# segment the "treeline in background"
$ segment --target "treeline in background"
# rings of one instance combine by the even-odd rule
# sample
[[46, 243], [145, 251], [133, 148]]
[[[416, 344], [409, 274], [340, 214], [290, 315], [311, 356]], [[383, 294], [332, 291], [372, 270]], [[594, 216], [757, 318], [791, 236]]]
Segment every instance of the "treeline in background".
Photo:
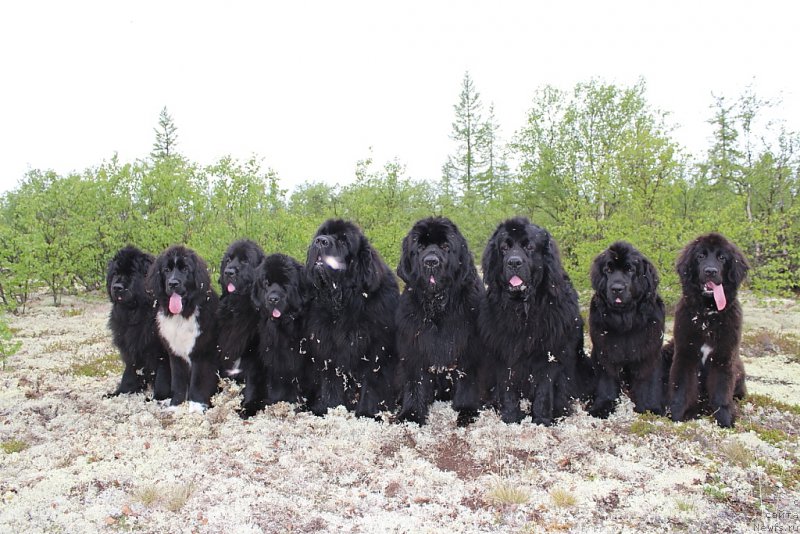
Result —
[[106, 264], [117, 249], [129, 243], [156, 254], [172, 243], [183, 243], [197, 250], [216, 272], [223, 251], [234, 239], [248, 237], [262, 245], [267, 252], [282, 251], [304, 261], [306, 249], [316, 227], [329, 216], [356, 220], [391, 267], [397, 264], [402, 238], [417, 219], [435, 214], [452, 218], [466, 236], [478, 263], [488, 238], [500, 220], [518, 213], [549, 229], [558, 241], [564, 263], [578, 290], [589, 289], [588, 270], [593, 257], [619, 238], [633, 243], [659, 267], [665, 300], [675, 301], [679, 288], [673, 266], [678, 250], [697, 234], [720, 230], [743, 249], [753, 266], [748, 286], [757, 291], [782, 295], [798, 291], [800, 255], [800, 162], [797, 151], [800, 137], [774, 118], [780, 111], [779, 104], [760, 99], [750, 88], [736, 98], [712, 97], [706, 119], [713, 127], [713, 138], [704, 154], [691, 154], [674, 140], [667, 115], [648, 105], [644, 81], [625, 88], [594, 80], [576, 85], [570, 92], [546, 85], [535, 93], [524, 127], [507, 140], [501, 140], [492, 105], [485, 106], [468, 73], [454, 107], [452, 155], [443, 154], [442, 175], [425, 180], [410, 178], [399, 160], [376, 164], [369, 156], [355, 165], [355, 179], [349, 184], [305, 183], [290, 192], [282, 188], [279, 176], [256, 157], [246, 162], [226, 157], [206, 167], [184, 158], [177, 149], [177, 129], [165, 108], [159, 119], [153, 153], [130, 163], [113, 158], [79, 174], [59, 175], [51, 171], [33, 170], [0, 199], [0, 298], [6, 307], [22, 313], [32, 292], [46, 290], [57, 305], [64, 293], [103, 288]]

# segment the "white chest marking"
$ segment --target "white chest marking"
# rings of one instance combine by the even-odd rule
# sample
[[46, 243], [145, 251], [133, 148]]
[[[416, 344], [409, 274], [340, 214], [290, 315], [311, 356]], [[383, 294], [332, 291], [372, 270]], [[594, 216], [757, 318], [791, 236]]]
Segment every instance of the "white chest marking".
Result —
[[702, 356], [701, 362], [704, 367], [705, 365], [708, 357], [711, 353], [713, 350], [713, 348], [707, 344], [703, 344], [700, 350], [701, 350]]
[[175, 355], [181, 357], [191, 365], [191, 361], [189, 357], [194, 347], [197, 337], [200, 337], [201, 332], [198, 320], [199, 314], [199, 307], [190, 318], [186, 318], [181, 315], [173, 315], [167, 316], [161, 310], [157, 314], [157, 322], [161, 336]]

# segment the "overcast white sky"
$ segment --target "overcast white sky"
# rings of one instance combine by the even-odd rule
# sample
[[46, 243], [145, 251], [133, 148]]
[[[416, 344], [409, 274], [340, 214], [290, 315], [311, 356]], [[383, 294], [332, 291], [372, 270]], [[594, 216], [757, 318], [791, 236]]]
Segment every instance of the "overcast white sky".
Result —
[[711, 92], [736, 98], [749, 83], [761, 97], [782, 97], [784, 116], [790, 128], [800, 130], [800, 82], [797, 31], [800, 9], [796, 2], [676, 1], [441, 2], [429, 1], [212, 2], [164, 1], [33, 1], [3, 2], [0, 15], [0, 192], [14, 187], [29, 168], [52, 169], [61, 174], [99, 164], [116, 153], [126, 162], [149, 155], [159, 112], [166, 105], [178, 128], [179, 152], [204, 165], [228, 153], [243, 160], [256, 153], [278, 173], [285, 188], [310, 179], [344, 183], [352, 179], [356, 161], [369, 156], [369, 146], [378, 165], [395, 157], [406, 164], [410, 177], [437, 179], [451, 147], [449, 135], [463, 75], [468, 69], [486, 106], [492, 101], [505, 138], [521, 127], [535, 90], [547, 83], [566, 89], [594, 77], [624, 86], [644, 77], [651, 105], [673, 113], [678, 141], [696, 152], [708, 146]]

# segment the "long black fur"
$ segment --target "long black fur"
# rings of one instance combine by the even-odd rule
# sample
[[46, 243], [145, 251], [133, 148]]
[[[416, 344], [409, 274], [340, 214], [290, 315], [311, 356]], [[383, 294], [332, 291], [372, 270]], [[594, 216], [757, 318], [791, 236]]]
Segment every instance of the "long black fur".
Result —
[[398, 420], [425, 423], [433, 400], [452, 400], [453, 409], [458, 412], [458, 424], [463, 426], [472, 422], [477, 415], [481, 400], [480, 390], [485, 380], [481, 368], [484, 353], [477, 330], [479, 309], [485, 294], [466, 241], [455, 224], [446, 218], [433, 217], [417, 221], [404, 239], [397, 274], [405, 283], [396, 316], [396, 343], [400, 366], [401, 407], [397, 415]]
[[482, 265], [487, 293], [480, 315], [480, 331], [485, 345], [497, 362], [499, 371], [497, 379], [501, 416], [505, 422], [520, 422], [525, 416], [519, 402], [525, 398], [531, 402], [530, 414], [534, 423], [548, 425], [571, 412], [571, 399], [582, 395], [577, 373], [579, 359], [583, 359], [583, 320], [580, 314], [577, 294], [562, 266], [557, 245], [548, 231], [531, 223], [525, 217], [515, 217], [501, 223], [490, 238], [483, 254]]
[[315, 371], [315, 397], [311, 405], [311, 412], [323, 416], [329, 408], [344, 405], [358, 416], [376, 417], [380, 411], [394, 409], [395, 395], [392, 384], [396, 366], [394, 352], [394, 319], [399, 293], [398, 286], [392, 272], [356, 225], [340, 219], [331, 219], [322, 224], [316, 233], [308, 250], [306, 267], [311, 301], [308, 310], [307, 335], [309, 352]]
[[[192, 250], [180, 245], [167, 248], [155, 261], [148, 272], [147, 288], [157, 301], [156, 320], [159, 334], [169, 353], [171, 373], [171, 406], [177, 406], [187, 400], [202, 410], [210, 406], [210, 398], [217, 389], [220, 360], [217, 348], [217, 310], [219, 299], [213, 288], [205, 261]], [[195, 318], [199, 332], [189, 350], [189, 345], [177, 346], [169, 334], [169, 325], [180, 324], [179, 328], [171, 329], [185, 335], [193, 329]], [[174, 315], [169, 308], [170, 297], [174, 292], [182, 296], [182, 310]], [[179, 316], [184, 321], [178, 321]]]
[[258, 354], [258, 316], [251, 297], [256, 277], [256, 269], [265, 256], [261, 247], [251, 240], [242, 239], [234, 242], [228, 247], [221, 260], [219, 278], [221, 290], [217, 316], [219, 333], [218, 344], [224, 373], [238, 381], [243, 381], [245, 385], [243, 389], [245, 412], [249, 413], [247, 405], [252, 403], [256, 398], [248, 400], [251, 390], [249, 382], [256, 379], [262, 370]]
[[[294, 259], [283, 254], [271, 254], [263, 260], [256, 271], [256, 280], [252, 294], [252, 301], [258, 315], [259, 355], [260, 373], [257, 377], [248, 378], [244, 404], [246, 412], [256, 407], [251, 399], [263, 399], [263, 403], [267, 405], [282, 401], [303, 404], [309, 389], [310, 369], [305, 340], [304, 324], [306, 303], [304, 296], [304, 267]], [[253, 386], [259, 388], [251, 393]]]
[[626, 390], [633, 401], [635, 411], [642, 413], [648, 411], [660, 415], [665, 411], [665, 381], [669, 371], [662, 358], [665, 317], [665, 309], [663, 301], [658, 293], [659, 276], [653, 264], [629, 243], [618, 241], [597, 256], [592, 264], [590, 275], [593, 291], [589, 313], [589, 326], [592, 343], [591, 359], [598, 375], [590, 413], [598, 417], [606, 417], [613, 411], [621, 390]]
[[[744, 366], [739, 355], [742, 326], [742, 309], [737, 297], [738, 288], [745, 278], [749, 269], [748, 262], [738, 248], [719, 233], [709, 233], [698, 237], [685, 247], [677, 260], [676, 267], [682, 286], [682, 295], [676, 308], [673, 341], [664, 348], [665, 355], [673, 357], [669, 382], [671, 418], [675, 421], [682, 421], [702, 413], [712, 413], [721, 427], [733, 427], [737, 414], [735, 398], [742, 398], [746, 393]], [[722, 284], [726, 302], [720, 310], [710, 289], [712, 284]]]
[[155, 400], [162, 400], [170, 397], [170, 369], [167, 354], [158, 336], [152, 297], [145, 291], [145, 279], [154, 257], [132, 246], [128, 246], [119, 250], [109, 262], [107, 270], [106, 287], [108, 296], [112, 304], [108, 325], [112, 333], [114, 345], [119, 349], [121, 358], [125, 366], [121, 380], [115, 391], [107, 396], [140, 392], [152, 386]]

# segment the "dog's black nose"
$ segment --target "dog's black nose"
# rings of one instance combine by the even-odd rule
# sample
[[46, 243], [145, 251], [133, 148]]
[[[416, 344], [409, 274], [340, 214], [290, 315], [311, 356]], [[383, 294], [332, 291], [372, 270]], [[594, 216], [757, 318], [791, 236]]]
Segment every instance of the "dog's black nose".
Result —
[[708, 277], [716, 277], [720, 270], [714, 267], [706, 267], [704, 270], [705, 275]]
[[522, 266], [523, 262], [522, 258], [518, 256], [515, 255], [510, 257], [507, 260], [507, 265], [510, 267], [514, 268], [518, 268]]
[[331, 243], [331, 241], [329, 237], [322, 235], [315, 237], [314, 244], [322, 248], [326, 248], [330, 247]]
[[622, 293], [625, 289], [625, 285], [623, 284], [613, 284], [610, 286], [610, 290], [616, 295], [618, 295]]
[[280, 301], [280, 297], [276, 295], [269, 295], [267, 301], [273, 305], [276, 304]]
[[169, 279], [167, 282], [168, 287], [171, 289], [173, 289], [179, 286], [180, 282], [178, 280], [174, 279]]
[[439, 260], [436, 256], [431, 254], [431, 255], [426, 256], [423, 260], [424, 264], [427, 268], [435, 268], [439, 266], [440, 265], [440, 261]]
[[231, 267], [227, 267], [224, 271], [224, 274], [228, 276], [234, 276], [237, 274], [237, 270]]
[[125, 288], [123, 284], [119, 283], [115, 283], [113, 284], [112, 285], [112, 291], [116, 292], [120, 292], [124, 291]]

